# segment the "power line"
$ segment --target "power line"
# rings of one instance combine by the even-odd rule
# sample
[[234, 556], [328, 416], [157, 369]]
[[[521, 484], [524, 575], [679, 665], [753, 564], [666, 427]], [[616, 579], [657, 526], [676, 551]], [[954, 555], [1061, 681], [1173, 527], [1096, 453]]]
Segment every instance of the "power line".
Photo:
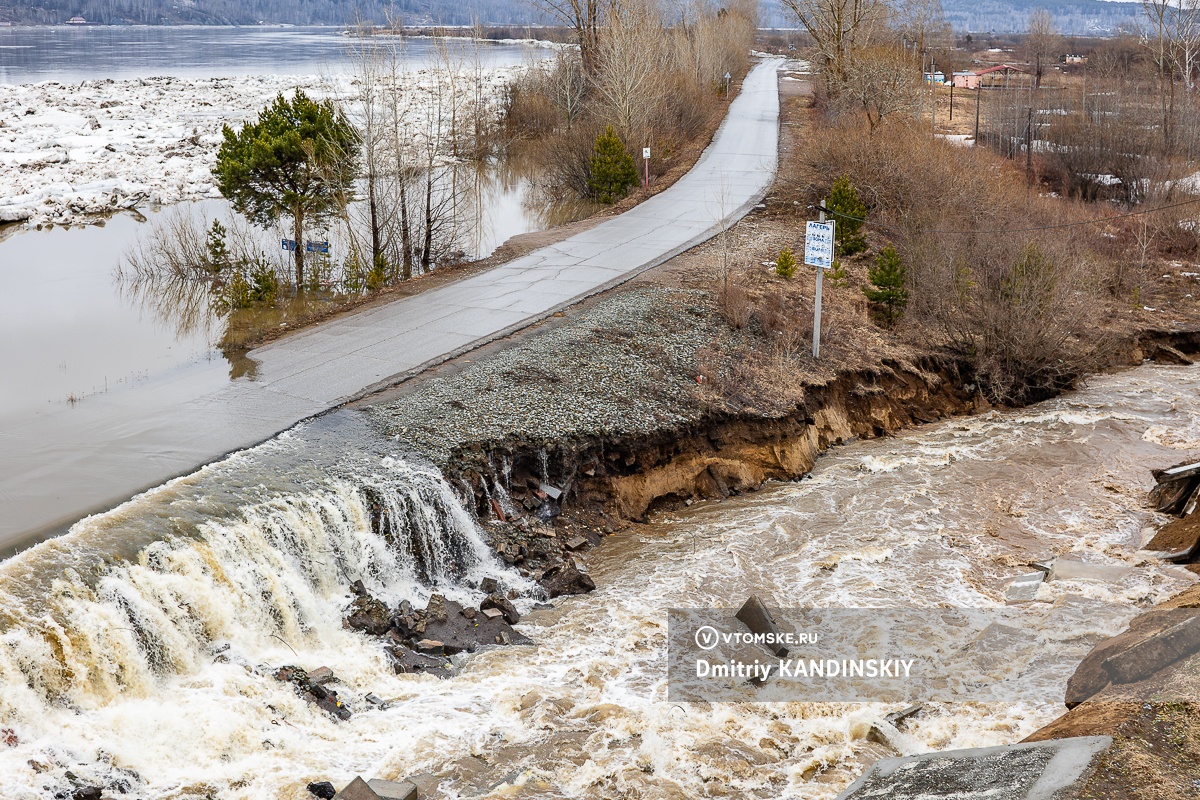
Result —
[[[1068, 228], [1094, 224], [1155, 213], [1190, 205], [1200, 203], [1200, 197], [1155, 208], [1088, 220], [1036, 227], [984, 229], [983, 228], [954, 230], [950, 229], [917, 229], [915, 233], [958, 234], [968, 234], [984, 232], [999, 233], [1033, 232]], [[915, 231], [903, 227], [856, 217], [831, 210], [826, 210], [833, 218], [857, 221], [876, 227], [911, 233]]]

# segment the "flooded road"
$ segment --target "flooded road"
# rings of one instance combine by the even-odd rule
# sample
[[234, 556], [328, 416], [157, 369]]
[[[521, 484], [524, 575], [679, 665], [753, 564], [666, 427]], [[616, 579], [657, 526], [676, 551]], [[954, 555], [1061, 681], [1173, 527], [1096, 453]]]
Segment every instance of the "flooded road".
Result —
[[[1101, 579], [1055, 580], [1042, 585], [1033, 607], [1080, 607], [1076, 628], [1039, 630], [1049, 649], [1076, 652], [1121, 629], [1130, 616], [1193, 583], [1195, 575], [1136, 555], [1157, 518], [1143, 506], [1151, 469], [1193, 457], [1200, 448], [1200, 369], [1149, 366], [1095, 379], [1082, 391], [1023, 411], [940, 422], [887, 439], [849, 443], [824, 456], [810, 478], [728, 501], [700, 505], [611, 537], [587, 558], [598, 590], [528, 614], [519, 628], [538, 644], [477, 653], [449, 680], [391, 674], [379, 642], [340, 627], [348, 582], [361, 578], [380, 598], [424, 600], [433, 587], [464, 599], [479, 599], [478, 580], [487, 574], [522, 593], [526, 612], [535, 597], [482, 546], [487, 536], [439, 476], [406, 461], [404, 442], [381, 438], [361, 414], [340, 411], [132, 501], [4, 563], [0, 714], [21, 742], [0, 752], [10, 797], [33, 798], [68, 782], [67, 771], [95, 783], [125, 781], [143, 797], [304, 798], [308, 780], [419, 775], [430, 797], [647, 797], [833, 798], [866, 763], [885, 755], [1014, 742], [1061, 713], [1061, 687], [1036, 682], [1019, 703], [931, 703], [883, 745], [867, 735], [895, 705], [842, 703], [672, 703], [667, 700], [665, 645], [667, 608], [736, 606], [750, 592], [785, 607], [1002, 607], [1006, 583], [1034, 560], [1058, 556], [1106, 567]], [[270, 677], [267, 670], [287, 663], [332, 667], [355, 717], [340, 724]], [[370, 532], [367, 509], [371, 496], [405, 509], [413, 534], [441, 556], [421, 562]], [[368, 692], [390, 701], [385, 710], [364, 702]]]

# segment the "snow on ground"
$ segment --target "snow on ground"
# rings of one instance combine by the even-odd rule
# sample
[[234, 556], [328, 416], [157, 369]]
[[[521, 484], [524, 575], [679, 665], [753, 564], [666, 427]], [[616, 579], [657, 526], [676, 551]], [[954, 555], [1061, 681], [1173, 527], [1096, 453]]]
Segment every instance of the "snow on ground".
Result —
[[[267, 75], [232, 78], [188, 79], [166, 77], [124, 80], [86, 81], [78, 85], [55, 82], [0, 86], [0, 222], [23, 222], [28, 225], [80, 223], [112, 211], [218, 196], [211, 173], [224, 124], [235, 125], [253, 117], [277, 95], [300, 87], [313, 97], [353, 97], [352, 77]], [[480, 76], [486, 90], [494, 98], [520, 67], [485, 69]], [[424, 70], [412, 73], [412, 89], [429, 92], [439, 79]], [[463, 92], [461, 80], [454, 87]]]

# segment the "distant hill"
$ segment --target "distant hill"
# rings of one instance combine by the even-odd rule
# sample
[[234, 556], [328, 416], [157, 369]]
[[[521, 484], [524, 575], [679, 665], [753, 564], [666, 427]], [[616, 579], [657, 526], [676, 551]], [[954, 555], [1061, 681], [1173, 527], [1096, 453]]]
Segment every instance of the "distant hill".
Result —
[[[1053, 13], [1058, 30], [1063, 34], [1099, 36], [1108, 35], [1128, 26], [1142, 14], [1140, 2], [1115, 2], [1103, 0], [941, 0], [948, 22], [959, 32], [1021, 33], [1027, 31], [1030, 12], [1037, 8], [1044, 8]], [[795, 27], [795, 19], [779, 0], [761, 0], [761, 16], [763, 25], [783, 27]]]
[[[0, 20], [23, 24], [61, 24], [78, 15], [96, 24], [241, 24], [272, 23], [345, 25], [352, 23], [358, 13], [378, 23], [387, 20], [387, 9], [394, 9], [408, 25], [464, 25], [476, 22], [500, 24], [524, 24], [545, 22], [526, 0], [398, 0], [389, 3], [376, 0], [0, 0]], [[1141, 13], [1139, 2], [1107, 2], [1103, 0], [942, 0], [948, 20], [957, 31], [1008, 33], [1025, 31], [1030, 11], [1038, 7], [1051, 10], [1061, 33], [1079, 35], [1106, 35], [1130, 24]], [[778, 0], [762, 0], [762, 22], [765, 26], [792, 27], [797, 23]]]
[[340, 25], [352, 24], [359, 15], [380, 23], [386, 21], [389, 8], [398, 13], [406, 24], [421, 25], [435, 24], [464, 25], [475, 23], [529, 23], [539, 21], [537, 13], [523, 0], [397, 0], [391, 3], [372, 0], [22, 0], [0, 0], [0, 20], [23, 24], [60, 24], [77, 15], [94, 24], [255, 24], [262, 22], [307, 25], [321, 24]]

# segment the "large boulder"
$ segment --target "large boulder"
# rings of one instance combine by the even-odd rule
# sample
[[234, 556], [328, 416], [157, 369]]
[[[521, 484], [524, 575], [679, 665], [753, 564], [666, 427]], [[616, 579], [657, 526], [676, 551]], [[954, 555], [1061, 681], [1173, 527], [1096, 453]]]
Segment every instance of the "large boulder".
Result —
[[542, 576], [539, 582], [551, 598], [560, 596], [587, 593], [592, 591], [596, 588], [581, 559], [572, 558], [547, 570]]
[[391, 616], [387, 607], [384, 603], [368, 595], [363, 595], [356, 598], [348, 607], [344, 620], [346, 626], [373, 635], [382, 636], [391, 628]]
[[479, 604], [480, 611], [485, 611], [489, 609], [495, 609], [500, 611], [504, 620], [511, 625], [519, 622], [520, 616], [513, 604], [505, 597], [497, 592], [489, 595]]

